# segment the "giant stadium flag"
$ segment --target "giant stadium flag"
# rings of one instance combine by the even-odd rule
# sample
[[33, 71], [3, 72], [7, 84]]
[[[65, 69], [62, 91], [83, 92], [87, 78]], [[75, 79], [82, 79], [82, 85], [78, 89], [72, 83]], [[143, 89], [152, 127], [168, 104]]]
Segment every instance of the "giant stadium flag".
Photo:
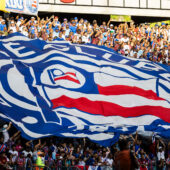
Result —
[[127, 58], [118, 54], [111, 49], [104, 47], [82, 44], [71, 44], [65, 41], [58, 41], [46, 42], [38, 39], [32, 40], [20, 34], [16, 33], [0, 39], [0, 117], [8, 121], [12, 121], [15, 126], [22, 132], [23, 137], [30, 139], [35, 139], [52, 135], [66, 137], [78, 137], [82, 138], [86, 137], [93, 141], [105, 146], [109, 146], [118, 140], [120, 134], [128, 134], [133, 133], [137, 130], [143, 132], [154, 132], [163, 137], [170, 138], [170, 80], [169, 67], [164, 65], [158, 64], [142, 59]]
[[6, 2], [6, 10], [11, 12], [24, 14], [33, 15], [37, 15], [38, 11], [39, 0], [5, 0]]

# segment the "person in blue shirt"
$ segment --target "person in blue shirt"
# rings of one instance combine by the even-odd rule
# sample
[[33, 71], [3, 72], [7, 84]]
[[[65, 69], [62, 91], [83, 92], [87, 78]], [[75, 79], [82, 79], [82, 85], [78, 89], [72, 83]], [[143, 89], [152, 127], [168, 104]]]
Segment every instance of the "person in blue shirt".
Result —
[[77, 22], [73, 21], [71, 26], [70, 27], [70, 31], [74, 33], [72, 34], [75, 34], [77, 29], [76, 23]]
[[68, 19], [64, 18], [64, 22], [61, 24], [61, 27], [65, 29], [68, 23], [67, 24], [67, 20]]
[[4, 31], [4, 28], [8, 28], [7, 27], [5, 23], [5, 20], [2, 20], [0, 26], [0, 31]]

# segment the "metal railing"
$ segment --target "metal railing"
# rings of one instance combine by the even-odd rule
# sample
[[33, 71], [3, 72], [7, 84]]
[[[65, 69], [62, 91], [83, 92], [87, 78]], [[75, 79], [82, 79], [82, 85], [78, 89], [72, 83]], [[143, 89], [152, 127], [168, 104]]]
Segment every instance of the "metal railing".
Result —
[[59, 0], [39, 0], [40, 4], [46, 4], [61, 5], [82, 6], [86, 6], [103, 7], [111, 7], [128, 8], [145, 9], [152, 9], [169, 10], [170, 8], [170, 0], [118, 0], [120, 1], [114, 0], [102, 0], [98, 1], [94, 0], [88, 0], [84, 1], [80, 0], [76, 0], [72, 3], [63, 3]]

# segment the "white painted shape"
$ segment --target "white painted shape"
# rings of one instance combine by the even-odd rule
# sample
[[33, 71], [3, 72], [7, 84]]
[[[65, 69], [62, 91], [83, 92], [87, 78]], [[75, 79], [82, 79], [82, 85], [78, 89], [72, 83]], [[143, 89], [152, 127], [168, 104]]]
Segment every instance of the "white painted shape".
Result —
[[38, 122], [38, 120], [36, 118], [29, 116], [22, 118], [22, 121], [29, 124], [34, 124]]
[[16, 42], [16, 39], [20, 41], [30, 41], [30, 39], [28, 37], [24, 36], [13, 36], [9, 38], [7, 38], [0, 40], [0, 42], [9, 42], [7, 43], [12, 42], [14, 42], [12, 41]]
[[8, 82], [10, 87], [14, 92], [20, 96], [24, 96], [23, 97], [35, 102], [35, 98], [30, 91], [26, 83], [25, 84], [25, 79], [23, 75], [14, 67], [15, 68], [11, 68], [8, 72]]
[[169, 93], [166, 91], [160, 86], [158, 87], [159, 95], [160, 97], [164, 98], [168, 101], [170, 102], [170, 91]]
[[5, 52], [0, 50], [0, 54], [6, 55], [7, 57], [11, 57]]
[[62, 133], [63, 136], [72, 137], [79, 137], [83, 138], [87, 137], [92, 140], [99, 141], [111, 139], [115, 136], [110, 134], [104, 133], [102, 133], [90, 135], [82, 133], [77, 134], [67, 133]]
[[10, 105], [5, 101], [1, 98], [0, 99], [0, 104], [5, 105], [9, 107], [13, 107]]
[[102, 86], [107, 87], [105, 86], [118, 85], [125, 85], [133, 87], [137, 87], [141, 88], [145, 90], [151, 90], [155, 92], [156, 92], [156, 79], [142, 80], [137, 80], [126, 78], [120, 78], [126, 76], [120, 72], [118, 73], [120, 73], [118, 77], [114, 77], [110, 75], [105, 74], [101, 72], [102, 73], [95, 73], [94, 77], [95, 79], [95, 83], [96, 83]]
[[7, 93], [6, 92], [2, 86], [1, 82], [0, 84], [0, 91], [3, 97], [10, 102], [13, 103], [18, 106], [21, 107], [25, 108], [29, 110], [37, 110], [38, 108], [37, 107], [24, 102], [17, 99], [12, 96], [11, 96]]
[[155, 116], [149, 115], [145, 115], [138, 117], [131, 117], [127, 118], [119, 116], [109, 116], [95, 115], [90, 114], [83, 112], [80, 111], [76, 109], [58, 108], [53, 110], [57, 112], [59, 111], [64, 112], [72, 116], [79, 118], [84, 119], [94, 124], [103, 125], [108, 125], [112, 126], [116, 128], [116, 127], [131, 126], [138, 126], [149, 125], [155, 120], [160, 119], [160, 118]]
[[22, 47], [15, 47], [15, 48], [11, 46], [16, 45], [21, 45], [18, 43], [14, 43], [10, 42], [6, 44], [4, 43], [3, 42], [3, 46], [8, 50], [14, 54], [18, 57], [20, 58], [28, 56], [35, 54], [35, 51], [31, 51], [31, 50], [27, 52], [21, 53], [18, 51], [25, 49], [23, 48], [27, 48], [23, 46], [24, 47], [20, 46]]
[[55, 70], [54, 73], [54, 75], [58, 76], [64, 74], [59, 70]]
[[158, 125], [161, 127], [167, 130], [170, 129], [170, 125]]
[[9, 64], [13, 64], [12, 60], [10, 59], [11, 60], [7, 60], [3, 59], [5, 60], [1, 60], [0, 64], [0, 68], [4, 66]]

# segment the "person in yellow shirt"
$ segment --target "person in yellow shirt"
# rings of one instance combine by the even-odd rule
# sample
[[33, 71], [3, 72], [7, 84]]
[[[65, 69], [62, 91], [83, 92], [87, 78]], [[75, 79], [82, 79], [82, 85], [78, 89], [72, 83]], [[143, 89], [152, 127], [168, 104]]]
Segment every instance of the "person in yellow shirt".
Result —
[[38, 152], [37, 153], [38, 157], [37, 155], [36, 166], [36, 170], [43, 170], [45, 166], [45, 162], [44, 164], [45, 160], [44, 157], [44, 153], [40, 151]]

